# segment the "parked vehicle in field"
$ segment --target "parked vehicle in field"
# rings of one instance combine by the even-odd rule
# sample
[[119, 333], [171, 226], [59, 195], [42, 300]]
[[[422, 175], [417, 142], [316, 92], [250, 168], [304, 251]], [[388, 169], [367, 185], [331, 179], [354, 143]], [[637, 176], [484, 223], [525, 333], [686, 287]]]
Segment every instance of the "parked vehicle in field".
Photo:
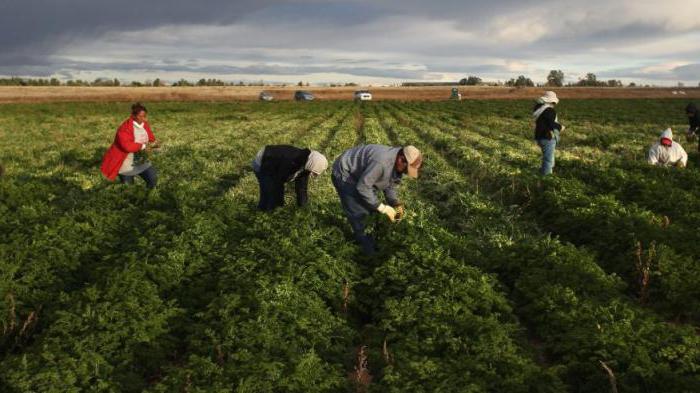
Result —
[[452, 88], [451, 93], [450, 99], [460, 101], [462, 97], [460, 92], [459, 92], [458, 88]]
[[359, 90], [354, 93], [354, 100], [357, 101], [371, 101], [372, 99], [372, 95], [369, 91], [365, 90]]
[[264, 91], [260, 93], [259, 98], [262, 101], [273, 101], [274, 99], [274, 97], [271, 92]]
[[295, 101], [312, 101], [316, 98], [314, 96], [311, 92], [305, 91], [296, 91], [294, 97]]

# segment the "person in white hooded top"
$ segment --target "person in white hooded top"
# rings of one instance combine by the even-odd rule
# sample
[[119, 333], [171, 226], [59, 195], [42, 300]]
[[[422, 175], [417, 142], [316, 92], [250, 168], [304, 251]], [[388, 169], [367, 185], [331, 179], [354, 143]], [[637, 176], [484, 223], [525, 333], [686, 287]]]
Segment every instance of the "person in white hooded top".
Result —
[[661, 133], [660, 140], [653, 145], [649, 150], [647, 156], [648, 163], [652, 165], [663, 166], [674, 166], [685, 167], [687, 163], [688, 157], [687, 153], [681, 145], [673, 140], [673, 134], [671, 128], [668, 128]]

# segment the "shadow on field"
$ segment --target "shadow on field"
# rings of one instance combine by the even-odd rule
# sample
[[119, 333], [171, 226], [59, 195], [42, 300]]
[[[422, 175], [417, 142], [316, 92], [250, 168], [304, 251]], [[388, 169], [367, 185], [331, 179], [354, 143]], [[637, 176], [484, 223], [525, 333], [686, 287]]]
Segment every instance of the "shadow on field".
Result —
[[246, 175], [253, 172], [250, 165], [245, 165], [237, 168], [235, 172], [226, 174], [219, 176], [216, 182], [215, 187], [214, 193], [216, 196], [220, 196], [228, 192], [231, 188], [235, 188]]
[[61, 152], [57, 161], [50, 162], [48, 166], [62, 165], [77, 170], [90, 172], [100, 168], [102, 158], [105, 152], [105, 148], [101, 147], [99, 148], [95, 148], [90, 152], [82, 151], [84, 150], [72, 149]]

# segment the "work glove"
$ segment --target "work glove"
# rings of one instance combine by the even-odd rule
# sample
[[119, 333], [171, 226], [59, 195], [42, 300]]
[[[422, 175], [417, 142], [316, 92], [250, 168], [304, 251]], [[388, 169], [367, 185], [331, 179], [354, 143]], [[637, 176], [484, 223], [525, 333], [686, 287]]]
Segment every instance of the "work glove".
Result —
[[394, 206], [394, 207], [396, 211], [395, 220], [397, 221], [401, 221], [405, 214], [405, 209], [403, 204], [401, 203], [399, 203]]
[[395, 222], [397, 213], [395, 209], [392, 207], [388, 205], [382, 204], [381, 203], [377, 209], [378, 211], [379, 212], [387, 216], [391, 222]]

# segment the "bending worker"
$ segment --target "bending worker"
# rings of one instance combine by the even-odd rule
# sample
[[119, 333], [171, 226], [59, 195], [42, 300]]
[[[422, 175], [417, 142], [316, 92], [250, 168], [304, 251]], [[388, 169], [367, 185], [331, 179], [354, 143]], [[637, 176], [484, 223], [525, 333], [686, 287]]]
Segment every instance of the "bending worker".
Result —
[[309, 177], [321, 175], [328, 168], [328, 162], [325, 156], [317, 151], [286, 145], [268, 145], [259, 150], [252, 164], [254, 172], [259, 182], [260, 196], [258, 208], [264, 211], [269, 211], [284, 205], [284, 191], [285, 183], [294, 181], [298, 206], [305, 206], [308, 201], [307, 191]]
[[[399, 200], [397, 192], [397, 188], [404, 173], [413, 178], [418, 178], [418, 172], [422, 165], [422, 156], [419, 150], [413, 146], [395, 147], [371, 144], [358, 146], [344, 152], [334, 163], [332, 177], [333, 183], [339, 195], [343, 209], [352, 228], [356, 240], [360, 245], [364, 253], [371, 256], [375, 251], [374, 239], [365, 234], [364, 218], [374, 212], [385, 214], [392, 223], [403, 215], [403, 206]], [[387, 203], [381, 203], [377, 195], [377, 191], [382, 191]]]
[[669, 128], [661, 133], [660, 140], [651, 147], [647, 155], [648, 164], [660, 166], [674, 166], [685, 167], [687, 163], [688, 157], [687, 153], [679, 143], [673, 141], [673, 137], [672, 130]]

